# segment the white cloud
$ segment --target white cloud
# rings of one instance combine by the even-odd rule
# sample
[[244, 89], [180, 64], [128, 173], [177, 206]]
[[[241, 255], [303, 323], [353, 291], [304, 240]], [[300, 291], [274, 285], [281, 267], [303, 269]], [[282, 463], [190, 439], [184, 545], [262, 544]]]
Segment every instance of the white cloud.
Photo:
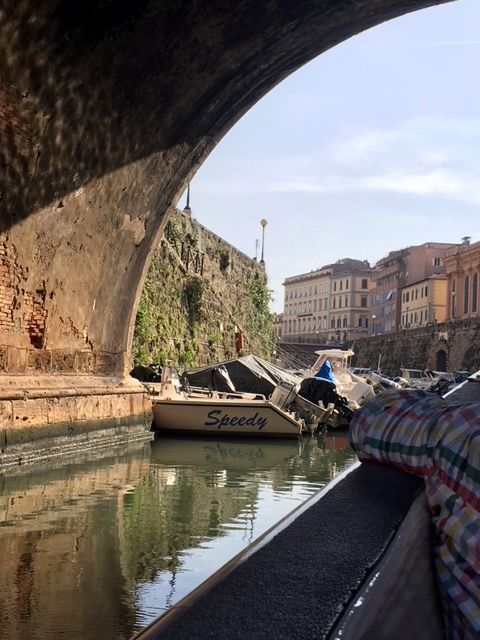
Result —
[[473, 40], [448, 40], [426, 41], [419, 44], [426, 46], [437, 46], [446, 47], [453, 46], [451, 47], [466, 46], [480, 46], [480, 40], [476, 40], [472, 39]]
[[401, 173], [380, 175], [367, 177], [364, 182], [367, 189], [376, 190], [383, 190], [399, 193], [419, 195], [430, 195], [457, 196], [461, 193], [462, 183], [446, 171], [435, 171], [437, 172], [408, 174]]
[[224, 159], [211, 178], [206, 174], [197, 186], [205, 195], [242, 196], [268, 194], [335, 194], [348, 192], [359, 193], [393, 193], [419, 197], [444, 198], [470, 203], [480, 203], [480, 159], [477, 152], [480, 141], [480, 120], [430, 118], [408, 120], [396, 128], [360, 131], [352, 135], [344, 134], [325, 144], [319, 143], [318, 148], [310, 152], [259, 156], [253, 153]]

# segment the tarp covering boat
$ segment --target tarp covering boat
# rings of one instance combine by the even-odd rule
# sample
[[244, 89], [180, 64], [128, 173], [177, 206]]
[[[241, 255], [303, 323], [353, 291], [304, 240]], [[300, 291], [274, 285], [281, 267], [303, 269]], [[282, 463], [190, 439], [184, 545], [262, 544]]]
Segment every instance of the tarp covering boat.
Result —
[[335, 383], [335, 378], [333, 372], [332, 367], [329, 360], [325, 360], [319, 370], [314, 377], [321, 380], [326, 380], [324, 381]]
[[480, 638], [480, 557], [479, 550], [480, 528], [480, 404], [450, 405], [436, 395], [423, 391], [402, 390], [387, 392], [366, 403], [352, 418], [349, 435], [350, 443], [360, 460], [370, 460], [391, 465], [424, 478], [426, 486], [426, 498], [433, 526], [433, 555], [438, 585], [443, 603], [446, 636], [451, 640], [471, 640]]
[[280, 381], [285, 381], [296, 385], [300, 380], [288, 372], [254, 355], [246, 355], [235, 359], [198, 368], [186, 370], [181, 377], [192, 387], [200, 387], [223, 392], [232, 391], [261, 394], [269, 397]]

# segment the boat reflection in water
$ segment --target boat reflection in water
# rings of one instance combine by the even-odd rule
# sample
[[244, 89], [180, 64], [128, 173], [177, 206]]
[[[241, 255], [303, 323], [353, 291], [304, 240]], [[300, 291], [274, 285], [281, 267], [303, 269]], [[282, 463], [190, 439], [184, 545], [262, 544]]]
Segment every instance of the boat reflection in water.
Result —
[[0, 478], [0, 544], [3, 552], [0, 568], [0, 636], [14, 640], [22, 638], [68, 637], [77, 640], [104, 639], [127, 639], [205, 579], [209, 575], [353, 461], [353, 455], [339, 435], [319, 445], [316, 440], [235, 441], [162, 438], [152, 443], [94, 460], [72, 462], [58, 469], [38, 469]]

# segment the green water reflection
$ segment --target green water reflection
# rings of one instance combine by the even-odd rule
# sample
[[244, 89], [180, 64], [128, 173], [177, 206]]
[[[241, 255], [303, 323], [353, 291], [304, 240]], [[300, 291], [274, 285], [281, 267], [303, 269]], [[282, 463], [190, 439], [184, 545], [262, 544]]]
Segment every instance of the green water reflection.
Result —
[[54, 468], [50, 465], [0, 476], [0, 547], [3, 555], [0, 565], [0, 638], [21, 639], [70, 638], [74, 640], [127, 639], [195, 586], [353, 461], [344, 437], [327, 438], [321, 447], [316, 441], [240, 441], [165, 439], [76, 461]]

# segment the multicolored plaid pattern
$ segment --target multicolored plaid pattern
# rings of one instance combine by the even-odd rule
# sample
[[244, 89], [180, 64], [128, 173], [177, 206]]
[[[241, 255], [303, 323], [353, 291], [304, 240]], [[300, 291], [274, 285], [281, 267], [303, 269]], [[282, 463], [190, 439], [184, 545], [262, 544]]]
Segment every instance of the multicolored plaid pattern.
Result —
[[350, 426], [349, 439], [360, 460], [369, 460], [392, 465], [402, 470], [422, 476], [426, 484], [426, 497], [434, 528], [433, 553], [437, 579], [443, 603], [446, 639], [451, 640], [471, 640], [480, 638], [480, 403], [460, 406], [447, 405], [440, 397], [421, 391], [400, 390], [387, 392], [371, 400], [355, 413]]

